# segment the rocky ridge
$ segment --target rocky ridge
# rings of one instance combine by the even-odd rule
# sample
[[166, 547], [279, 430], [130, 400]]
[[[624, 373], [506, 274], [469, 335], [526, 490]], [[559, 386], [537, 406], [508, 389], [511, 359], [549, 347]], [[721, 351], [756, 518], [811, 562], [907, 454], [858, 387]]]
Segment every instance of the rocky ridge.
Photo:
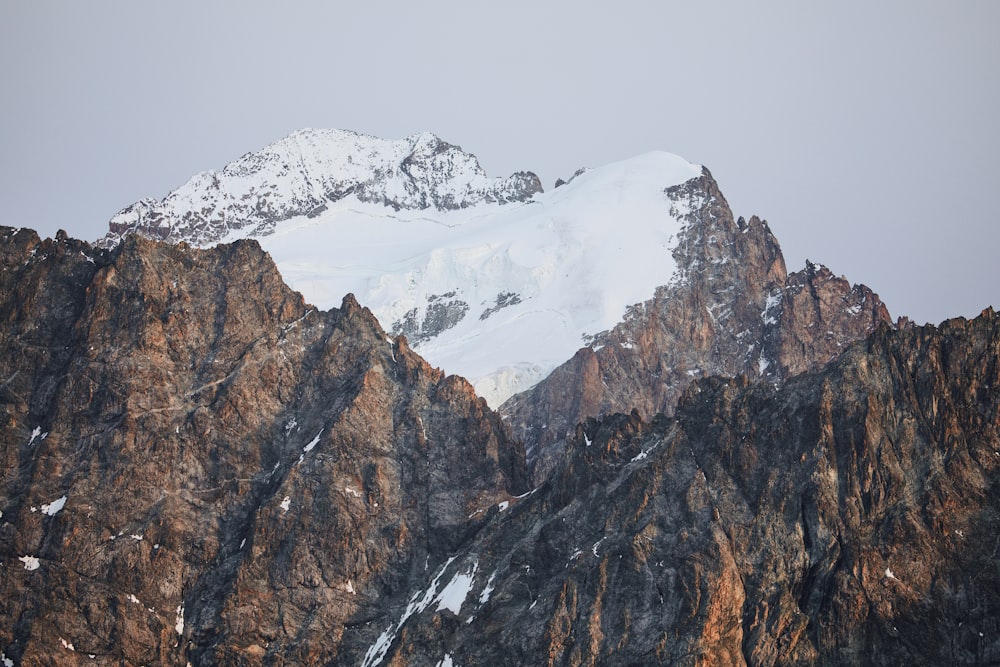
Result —
[[162, 199], [143, 199], [118, 212], [109, 223], [110, 231], [100, 244], [109, 248], [130, 234], [207, 246], [237, 234], [241, 237], [267, 235], [278, 222], [299, 216], [318, 217], [330, 204], [350, 195], [362, 202], [380, 204], [397, 211], [401, 209], [453, 210], [485, 203], [523, 202], [542, 189], [538, 177], [528, 172], [519, 172], [505, 179], [488, 179], [475, 157], [429, 133], [417, 134], [395, 142], [341, 130], [301, 130], [256, 152], [250, 152], [221, 170], [200, 173]]
[[346, 640], [380, 617], [382, 602], [427, 568], [438, 567], [484, 520], [474, 512], [526, 490], [523, 452], [466, 381], [431, 368], [400, 339], [389, 338], [372, 315], [348, 295], [341, 308], [319, 313], [283, 284], [273, 263], [253, 240], [201, 250], [130, 236], [112, 252], [64, 237], [42, 241], [31, 231], [0, 228], [0, 457], [0, 651], [15, 664], [287, 664], [326, 664], [337, 661]]
[[766, 223], [756, 217], [735, 219], [725, 199], [707, 168], [701, 176], [664, 191], [684, 225], [673, 253], [678, 269], [671, 283], [656, 288], [654, 298], [630, 308], [621, 324], [598, 334], [573, 357], [532, 388], [507, 400], [500, 408], [518, 438], [524, 441], [538, 481], [543, 480], [560, 456], [565, 441], [575, 433], [575, 425], [588, 418], [636, 409], [647, 419], [659, 413], [671, 415], [679, 397], [693, 380], [716, 375], [727, 377], [742, 375], [777, 384], [806, 371], [817, 370], [842, 352], [850, 343], [865, 337], [883, 323], [891, 323], [888, 311], [877, 295], [864, 285], [853, 285], [824, 267], [809, 262], [804, 270], [788, 275], [779, 244]]
[[443, 568], [414, 583], [414, 599], [459, 579], [466, 593], [452, 609], [407, 608], [400, 597], [383, 643], [366, 655], [365, 666], [405, 664], [586, 665], [617, 664], [731, 665], [865, 664], [884, 665], [992, 664], [1000, 660], [1000, 560], [1000, 316], [988, 309], [978, 318], [898, 331], [884, 324], [821, 371], [797, 376], [779, 388], [743, 377], [698, 379], [684, 392], [673, 418], [614, 415], [580, 424], [551, 476], [530, 494], [494, 511], [489, 524]]

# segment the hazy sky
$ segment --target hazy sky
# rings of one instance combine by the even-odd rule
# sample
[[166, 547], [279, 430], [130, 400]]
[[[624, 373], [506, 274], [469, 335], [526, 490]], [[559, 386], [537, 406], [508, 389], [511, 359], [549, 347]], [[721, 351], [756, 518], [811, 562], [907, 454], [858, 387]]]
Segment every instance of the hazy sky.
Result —
[[0, 224], [32, 227], [49, 236], [61, 227], [74, 236], [95, 240], [116, 211], [143, 196], [161, 197], [199, 171], [213, 169], [303, 127], [335, 127], [394, 139], [427, 129], [477, 155], [490, 176], [533, 169], [548, 189], [557, 177], [655, 149], [671, 151], [710, 168], [737, 215], [767, 218], [793, 271], [810, 258], [880, 293], [893, 314], [931, 322], [1000, 305], [1000, 226], [995, 204], [1000, 178], [1000, 1], [864, 2], [475, 2], [167, 2], [161, 3], [0, 0]]

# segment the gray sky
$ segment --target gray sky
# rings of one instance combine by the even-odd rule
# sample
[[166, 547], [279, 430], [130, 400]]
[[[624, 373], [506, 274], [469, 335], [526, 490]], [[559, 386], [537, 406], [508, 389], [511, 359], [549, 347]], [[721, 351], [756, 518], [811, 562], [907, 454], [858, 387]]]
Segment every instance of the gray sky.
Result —
[[974, 316], [987, 305], [1000, 306], [1000, 226], [993, 200], [1000, 190], [1000, 3], [994, 0], [861, 2], [476, 2], [170, 2], [164, 3], [1, 0], [0, 10], [0, 224], [31, 227], [48, 236], [61, 227], [77, 238], [97, 239], [115, 211], [144, 196], [161, 197], [199, 171], [213, 169], [302, 127], [335, 127], [394, 139], [427, 129], [475, 154], [491, 176], [528, 168], [540, 175], [546, 187], [582, 166], [596, 166], [654, 149], [671, 151], [710, 168], [737, 215], [758, 214], [770, 222], [792, 271], [811, 259], [879, 292], [894, 314], [932, 322], [956, 315]]

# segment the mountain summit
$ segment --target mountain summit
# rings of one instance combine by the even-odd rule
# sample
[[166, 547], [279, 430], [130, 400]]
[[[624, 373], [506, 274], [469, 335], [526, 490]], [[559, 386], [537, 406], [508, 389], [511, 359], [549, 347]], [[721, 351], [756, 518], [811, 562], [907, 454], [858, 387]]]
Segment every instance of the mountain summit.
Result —
[[354, 293], [394, 335], [405, 335], [416, 350], [435, 365], [468, 378], [494, 407], [515, 393], [531, 387], [598, 334], [615, 326], [630, 306], [650, 297], [656, 287], [675, 279], [675, 252], [686, 209], [666, 196], [666, 190], [700, 176], [703, 168], [669, 153], [655, 152], [579, 173], [569, 183], [544, 194], [536, 176], [522, 171], [506, 179], [488, 179], [474, 157], [428, 133], [393, 142], [336, 130], [306, 130], [292, 135], [217, 171], [200, 174], [159, 202], [139, 201], [113, 217], [105, 246], [130, 233], [200, 246], [252, 236], [270, 253], [288, 283], [321, 309], [336, 307], [345, 293]]
[[278, 222], [299, 216], [316, 217], [330, 204], [351, 195], [364, 202], [380, 204], [395, 210], [455, 210], [483, 203], [505, 203], [525, 200], [542, 189], [536, 175], [522, 171], [502, 180], [488, 178], [475, 157], [429, 133], [414, 134], [397, 142], [341, 130], [300, 130], [256, 152], [248, 153], [220, 170], [200, 173], [161, 200], [145, 199], [128, 206], [113, 217], [104, 245], [112, 245], [130, 232], [177, 243], [181, 240], [201, 246], [213, 244], [234, 233], [244, 236], [261, 236], [272, 232]]

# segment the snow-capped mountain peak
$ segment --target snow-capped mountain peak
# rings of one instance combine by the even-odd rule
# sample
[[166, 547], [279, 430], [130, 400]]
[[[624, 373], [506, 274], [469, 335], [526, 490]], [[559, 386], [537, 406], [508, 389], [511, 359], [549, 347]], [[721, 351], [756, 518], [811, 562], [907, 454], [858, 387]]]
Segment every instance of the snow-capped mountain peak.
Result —
[[217, 171], [201, 172], [161, 200], [144, 199], [124, 209], [113, 217], [104, 244], [112, 245], [125, 235], [132, 232], [172, 241], [182, 240], [207, 246], [235, 233], [248, 237], [269, 234], [278, 222], [303, 215], [315, 218], [331, 204], [351, 195], [361, 202], [375, 203], [396, 210], [455, 210], [483, 203], [505, 203], [523, 201], [542, 189], [537, 176], [523, 171], [504, 179], [488, 178], [475, 157], [427, 132], [392, 141], [342, 130], [302, 129], [261, 149], [245, 155]]
[[200, 245], [254, 236], [272, 256], [288, 283], [321, 309], [336, 306], [346, 293], [354, 293], [394, 335], [406, 335], [412, 346], [434, 365], [468, 378], [492, 406], [533, 385], [624, 317], [629, 307], [651, 297], [656, 288], [680, 280], [674, 255], [684, 223], [687, 203], [670, 199], [666, 190], [702, 176], [704, 169], [668, 152], [653, 152], [601, 167], [583, 170], [555, 190], [543, 194], [535, 176], [524, 171], [507, 179], [488, 179], [475, 157], [427, 132], [392, 141], [336, 130], [303, 130], [238, 159], [220, 171], [200, 174], [159, 202], [141, 201], [114, 217], [109, 238], [132, 232]]

